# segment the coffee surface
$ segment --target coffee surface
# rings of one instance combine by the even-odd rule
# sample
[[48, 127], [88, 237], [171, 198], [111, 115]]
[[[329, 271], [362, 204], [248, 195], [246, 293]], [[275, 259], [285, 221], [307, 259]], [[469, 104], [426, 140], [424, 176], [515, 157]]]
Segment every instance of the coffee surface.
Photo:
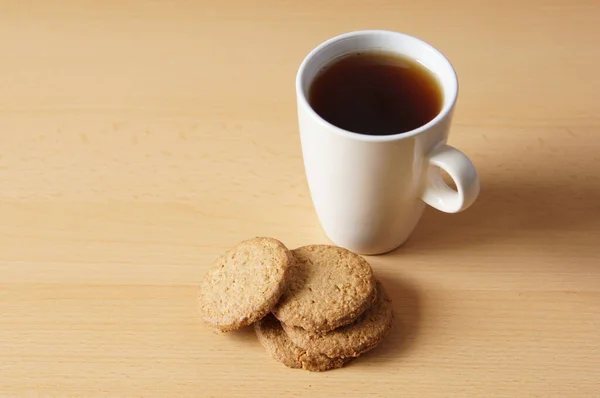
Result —
[[413, 130], [429, 122], [440, 112], [443, 102], [443, 95], [436, 76], [425, 67], [416, 61], [391, 53], [373, 51], [348, 54], [334, 61], [322, 69], [313, 81], [309, 91], [309, 104], [325, 120], [338, 127], [351, 132], [369, 135], [389, 135], [403, 133]]

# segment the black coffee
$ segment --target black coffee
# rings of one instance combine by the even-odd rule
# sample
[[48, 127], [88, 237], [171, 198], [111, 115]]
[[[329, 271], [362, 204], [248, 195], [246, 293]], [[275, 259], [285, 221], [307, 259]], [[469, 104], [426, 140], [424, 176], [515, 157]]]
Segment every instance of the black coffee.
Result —
[[394, 54], [374, 51], [350, 54], [335, 61], [318, 73], [309, 90], [309, 102], [313, 109], [325, 120], [338, 127], [351, 132], [370, 135], [389, 135], [407, 132], [428, 123], [440, 112], [443, 102], [443, 95], [437, 79], [428, 69], [417, 62]]

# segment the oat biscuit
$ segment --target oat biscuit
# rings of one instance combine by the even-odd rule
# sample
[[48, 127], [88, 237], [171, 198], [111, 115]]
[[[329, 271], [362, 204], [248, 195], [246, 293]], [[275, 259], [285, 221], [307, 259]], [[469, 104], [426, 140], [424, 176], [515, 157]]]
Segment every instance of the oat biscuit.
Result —
[[254, 324], [254, 328], [259, 341], [271, 356], [274, 359], [288, 367], [313, 371], [324, 371], [342, 367], [350, 359], [336, 358], [331, 358], [325, 355], [316, 353], [308, 353], [304, 350], [296, 346], [291, 342], [281, 326], [280, 322], [271, 314], [270, 314]]
[[221, 256], [208, 271], [200, 286], [199, 301], [201, 315], [206, 323], [211, 327], [224, 332], [230, 331], [253, 323], [268, 314], [277, 303], [286, 288], [287, 282], [287, 271], [290, 265], [294, 263], [294, 259], [289, 250], [280, 242], [272, 238], [258, 237], [241, 242]]
[[301, 328], [283, 325], [284, 330], [292, 342], [309, 353], [320, 353], [332, 357], [355, 357], [377, 346], [392, 327], [393, 317], [392, 303], [380, 282], [377, 282], [377, 298], [373, 305], [368, 309], [353, 323], [334, 330], [324, 335], [314, 335]]
[[352, 322], [370, 306], [375, 298], [375, 280], [371, 267], [361, 256], [339, 247], [323, 245], [309, 245], [293, 250], [292, 253], [296, 261], [295, 266], [290, 268], [290, 277], [288, 290], [284, 294], [279, 303], [272, 311], [279, 320], [289, 326], [301, 327], [310, 332], [322, 334]]

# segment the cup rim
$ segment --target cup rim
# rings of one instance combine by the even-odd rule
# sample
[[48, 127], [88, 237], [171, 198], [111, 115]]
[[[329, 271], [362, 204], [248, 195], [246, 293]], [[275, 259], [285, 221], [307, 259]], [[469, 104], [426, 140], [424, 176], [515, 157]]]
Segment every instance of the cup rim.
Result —
[[[359, 30], [341, 34], [333, 37], [323, 42], [310, 51], [305, 57], [299, 67], [296, 77], [296, 88], [299, 105], [305, 108], [317, 122], [337, 134], [355, 140], [371, 142], [385, 142], [394, 141], [411, 137], [418, 135], [426, 131], [447, 117], [452, 111], [457, 100], [458, 94], [458, 79], [453, 65], [443, 53], [427, 42], [414, 36], [399, 32], [387, 30]], [[400, 133], [387, 135], [370, 135], [358, 133], [343, 129], [332, 124], [321, 117], [312, 107], [308, 102], [302, 84], [302, 79], [307, 66], [314, 56], [325, 48], [339, 41], [344, 40], [358, 36], [375, 35], [382, 35], [380, 34], [398, 36], [405, 39], [417, 41], [420, 45], [425, 47], [437, 54], [446, 62], [450, 68], [456, 89], [453, 96], [448, 101], [444, 101], [444, 105], [435, 117], [427, 123], [412, 130]], [[447, 92], [443, 92], [445, 97]]]

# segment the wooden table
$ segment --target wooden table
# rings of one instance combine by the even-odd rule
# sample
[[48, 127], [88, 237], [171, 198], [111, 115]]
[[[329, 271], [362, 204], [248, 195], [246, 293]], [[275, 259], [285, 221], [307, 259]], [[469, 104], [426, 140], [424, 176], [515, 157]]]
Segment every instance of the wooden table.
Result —
[[[600, 3], [596, 1], [540, 0], [487, 3], [472, 1], [309, 1], [226, 2], [146, 0], [111, 2], [57, 0], [53, 2], [0, 2], [0, 397], [74, 396], [97, 397], [319, 396], [502, 397], [600, 397], [600, 51]], [[472, 209], [455, 216], [428, 210], [408, 244], [391, 254], [367, 258], [392, 295], [397, 316], [395, 327], [383, 346], [341, 370], [318, 374], [288, 369], [268, 358], [250, 329], [222, 336], [211, 334], [198, 318], [196, 304], [197, 285], [211, 261], [235, 242], [258, 234], [278, 237], [291, 247], [312, 243], [327, 243], [314, 213], [304, 175], [296, 123], [294, 81], [297, 66], [310, 49], [335, 34], [365, 28], [395, 29], [423, 38], [442, 50], [455, 64], [462, 86], [450, 142], [472, 157], [482, 180], [482, 194]]]

